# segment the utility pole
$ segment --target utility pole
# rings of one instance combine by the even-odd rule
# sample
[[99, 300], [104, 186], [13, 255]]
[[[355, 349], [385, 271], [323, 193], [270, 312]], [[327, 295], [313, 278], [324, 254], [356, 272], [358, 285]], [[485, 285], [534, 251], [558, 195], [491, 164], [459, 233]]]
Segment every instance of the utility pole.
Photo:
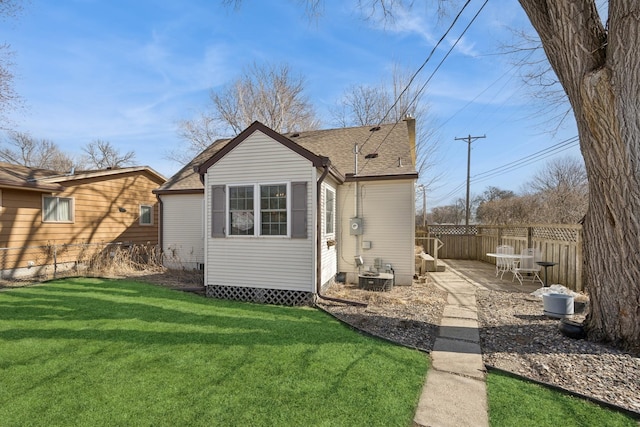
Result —
[[469, 227], [470, 209], [470, 169], [471, 143], [478, 139], [486, 138], [486, 135], [480, 136], [474, 136], [468, 135], [468, 137], [460, 138], [456, 137], [455, 140], [463, 140], [468, 143], [467, 164], [467, 171], [466, 194], [466, 203], [465, 222], [465, 226]]
[[419, 186], [418, 184], [418, 189], [422, 191], [422, 210], [423, 214], [422, 215], [422, 226], [425, 232], [426, 232], [426, 187], [424, 184], [420, 184]]

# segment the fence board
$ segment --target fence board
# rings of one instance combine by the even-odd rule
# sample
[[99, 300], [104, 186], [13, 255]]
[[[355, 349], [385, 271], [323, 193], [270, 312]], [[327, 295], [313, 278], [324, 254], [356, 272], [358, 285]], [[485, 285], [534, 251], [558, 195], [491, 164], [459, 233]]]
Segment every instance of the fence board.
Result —
[[486, 257], [486, 253], [495, 252], [497, 246], [506, 244], [513, 246], [515, 253], [519, 253], [524, 249], [531, 247], [540, 249], [544, 260], [556, 262], [555, 266], [549, 268], [549, 284], [558, 283], [577, 291], [583, 291], [582, 274], [582, 227], [578, 225], [549, 225], [489, 226], [481, 225], [468, 227], [456, 225], [451, 226], [441, 225], [427, 226], [428, 234], [420, 233], [424, 237], [431, 236], [440, 238], [444, 245], [439, 251], [439, 258], [478, 260], [495, 264], [495, 258]]

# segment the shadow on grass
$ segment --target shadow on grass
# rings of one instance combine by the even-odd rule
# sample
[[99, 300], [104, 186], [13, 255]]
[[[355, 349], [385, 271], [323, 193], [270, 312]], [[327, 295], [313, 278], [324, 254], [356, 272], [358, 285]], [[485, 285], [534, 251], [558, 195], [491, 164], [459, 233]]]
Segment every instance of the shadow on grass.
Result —
[[360, 339], [358, 335], [346, 334], [326, 333], [318, 326], [313, 336], [309, 335], [309, 325], [321, 326], [335, 321], [325, 313], [315, 310], [209, 299], [139, 283], [98, 279], [74, 279], [51, 282], [40, 286], [6, 291], [0, 294], [0, 324], [5, 323], [0, 333], [0, 339], [17, 340], [34, 338], [118, 341], [151, 344], [155, 343], [179, 345], [193, 343], [229, 345], [281, 345], [283, 339], [308, 344], [351, 342]]

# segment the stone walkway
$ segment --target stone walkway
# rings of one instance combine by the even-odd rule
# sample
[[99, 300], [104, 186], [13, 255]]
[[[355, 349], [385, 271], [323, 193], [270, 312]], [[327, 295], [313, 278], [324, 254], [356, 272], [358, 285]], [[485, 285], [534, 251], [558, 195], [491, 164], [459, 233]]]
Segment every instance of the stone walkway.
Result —
[[428, 373], [414, 419], [414, 426], [444, 427], [449, 426], [462, 427], [466, 426], [481, 427], [488, 426], [487, 404], [484, 366], [479, 341], [478, 317], [475, 295], [476, 288], [481, 285], [472, 282], [448, 266], [446, 271], [431, 275], [436, 285], [448, 292], [448, 304], [444, 309], [437, 337], [431, 354], [432, 366]]

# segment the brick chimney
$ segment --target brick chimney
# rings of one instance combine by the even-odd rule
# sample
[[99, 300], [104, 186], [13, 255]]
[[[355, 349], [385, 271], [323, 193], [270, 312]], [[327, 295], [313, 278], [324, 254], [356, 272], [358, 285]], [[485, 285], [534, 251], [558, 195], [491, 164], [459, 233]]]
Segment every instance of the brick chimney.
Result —
[[411, 156], [412, 164], [415, 168], [416, 162], [416, 131], [415, 118], [408, 114], [402, 119], [406, 122], [407, 126], [409, 139], [411, 150]]

